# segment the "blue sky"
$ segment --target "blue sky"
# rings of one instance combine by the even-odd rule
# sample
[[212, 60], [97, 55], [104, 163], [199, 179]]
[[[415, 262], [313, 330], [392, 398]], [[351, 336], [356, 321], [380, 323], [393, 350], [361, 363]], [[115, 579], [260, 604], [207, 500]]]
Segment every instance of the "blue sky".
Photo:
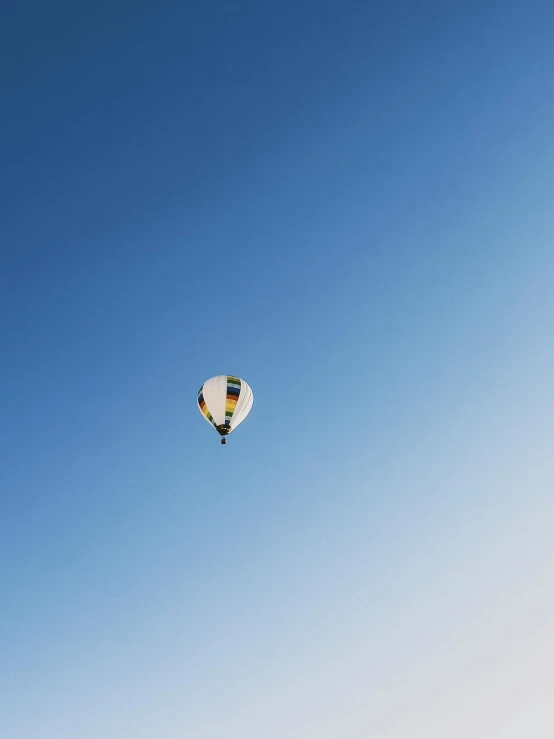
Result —
[[[554, 616], [552, 327], [553, 323], [554, 11], [548, 2], [286, 2], [162, 3], [28, 4], [10, 9], [1, 25], [1, 356], [0, 662], [1, 739], [182, 739], [256, 739], [551, 738], [554, 730], [551, 623]], [[249, 381], [256, 395], [252, 415], [223, 449], [196, 409], [196, 391], [205, 378], [233, 372]]]

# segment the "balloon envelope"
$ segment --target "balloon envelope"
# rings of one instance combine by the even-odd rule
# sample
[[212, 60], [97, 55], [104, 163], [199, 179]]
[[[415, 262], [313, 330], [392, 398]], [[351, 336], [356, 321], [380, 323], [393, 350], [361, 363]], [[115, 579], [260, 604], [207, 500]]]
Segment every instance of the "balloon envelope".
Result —
[[249, 385], [243, 380], [235, 376], [221, 375], [212, 378], [204, 383], [199, 391], [197, 402], [200, 412], [208, 423], [214, 427], [223, 438], [229, 434], [246, 419], [253, 405], [253, 393]]

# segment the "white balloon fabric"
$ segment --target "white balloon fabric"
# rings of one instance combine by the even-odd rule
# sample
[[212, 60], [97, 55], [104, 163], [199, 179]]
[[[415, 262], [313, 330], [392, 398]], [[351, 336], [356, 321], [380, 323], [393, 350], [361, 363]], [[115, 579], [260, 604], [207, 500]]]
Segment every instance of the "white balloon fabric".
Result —
[[226, 443], [224, 438], [246, 419], [253, 405], [253, 393], [249, 385], [243, 380], [235, 376], [221, 375], [212, 378], [204, 383], [199, 391], [197, 402], [199, 409], [206, 421], [215, 428], [222, 437], [222, 443]]

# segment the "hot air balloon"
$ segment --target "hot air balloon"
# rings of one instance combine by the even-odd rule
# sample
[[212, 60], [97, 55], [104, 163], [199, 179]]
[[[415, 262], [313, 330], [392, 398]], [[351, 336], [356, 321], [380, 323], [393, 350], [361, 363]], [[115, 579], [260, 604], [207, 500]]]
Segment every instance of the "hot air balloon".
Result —
[[199, 391], [197, 401], [200, 412], [209, 424], [213, 426], [222, 437], [221, 444], [226, 444], [226, 437], [239, 425], [246, 419], [253, 405], [253, 393], [249, 385], [243, 380], [235, 376], [221, 375], [212, 378], [204, 383]]

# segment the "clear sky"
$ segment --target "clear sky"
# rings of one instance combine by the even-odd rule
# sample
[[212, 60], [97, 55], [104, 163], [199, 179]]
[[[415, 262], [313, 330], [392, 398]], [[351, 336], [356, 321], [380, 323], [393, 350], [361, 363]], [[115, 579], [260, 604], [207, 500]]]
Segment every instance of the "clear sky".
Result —
[[[554, 734], [554, 460], [554, 7], [550, 0], [323, 1], [40, 3], [33, 0], [4, 9], [0, 31], [0, 249], [1, 362], [0, 407], [0, 738], [15, 739], [551, 739]], [[197, 411], [196, 393], [203, 380], [220, 373], [240, 374], [254, 388], [255, 408], [224, 449]]]

